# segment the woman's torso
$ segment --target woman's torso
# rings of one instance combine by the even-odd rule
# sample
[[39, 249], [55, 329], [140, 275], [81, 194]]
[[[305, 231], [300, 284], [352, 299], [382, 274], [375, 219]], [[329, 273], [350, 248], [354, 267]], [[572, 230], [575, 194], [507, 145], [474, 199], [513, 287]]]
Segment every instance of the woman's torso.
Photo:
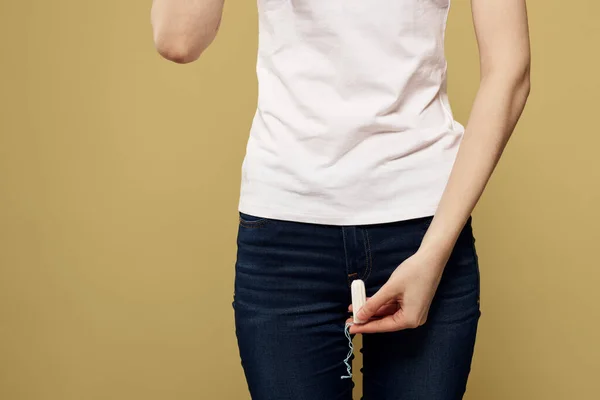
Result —
[[259, 47], [257, 63], [258, 103], [242, 168], [240, 211], [272, 218], [338, 225], [379, 223], [420, 217], [434, 213], [448, 178], [464, 128], [453, 117], [446, 92], [446, 62], [444, 54], [444, 36], [450, 0], [258, 0], [259, 22]]

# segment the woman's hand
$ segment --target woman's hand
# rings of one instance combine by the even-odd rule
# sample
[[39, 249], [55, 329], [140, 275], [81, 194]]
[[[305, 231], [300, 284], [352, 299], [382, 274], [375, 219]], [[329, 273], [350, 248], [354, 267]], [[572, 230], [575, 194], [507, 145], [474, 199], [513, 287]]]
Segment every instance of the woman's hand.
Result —
[[[357, 318], [365, 323], [355, 324], [350, 327], [350, 334], [359, 333], [387, 332], [419, 327], [426, 322], [431, 303], [440, 281], [443, 269], [448, 258], [430, 254], [420, 250], [397, 267], [388, 280], [373, 297], [368, 298], [364, 306], [358, 311]], [[352, 312], [352, 305], [348, 308]]]

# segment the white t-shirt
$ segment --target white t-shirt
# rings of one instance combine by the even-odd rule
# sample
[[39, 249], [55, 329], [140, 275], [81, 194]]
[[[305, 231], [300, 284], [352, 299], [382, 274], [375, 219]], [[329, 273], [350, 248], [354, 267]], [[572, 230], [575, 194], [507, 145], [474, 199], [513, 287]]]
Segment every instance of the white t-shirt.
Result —
[[257, 60], [258, 102], [243, 163], [239, 211], [252, 215], [277, 219], [333, 225], [354, 225], [389, 222], [434, 215], [447, 181], [465, 128], [453, 118], [446, 91], [446, 61], [444, 53], [444, 38], [450, 0], [258, 0], [259, 24], [259, 47]]

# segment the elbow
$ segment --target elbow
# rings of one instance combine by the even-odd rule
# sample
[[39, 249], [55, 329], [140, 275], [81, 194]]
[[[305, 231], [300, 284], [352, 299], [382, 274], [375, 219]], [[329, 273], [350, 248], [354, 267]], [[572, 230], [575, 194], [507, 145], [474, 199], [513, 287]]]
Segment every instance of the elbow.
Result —
[[178, 45], [166, 45], [161, 43], [156, 45], [157, 51], [161, 57], [165, 59], [173, 62], [179, 64], [187, 64], [191, 63], [195, 61], [199, 58], [200, 54], [189, 49], [184, 46]]
[[530, 64], [529, 60], [523, 60], [523, 62], [513, 62], [507, 65], [497, 66], [494, 68], [488, 68], [482, 71], [481, 77], [482, 81], [494, 81], [512, 91], [512, 92], [525, 100], [528, 98], [531, 90], [531, 83]]
[[530, 67], [528, 63], [527, 70], [525, 76], [523, 84], [522, 82], [523, 88], [523, 90], [525, 94], [525, 98], [528, 98], [531, 91], [531, 84], [530, 71]]
[[183, 9], [167, 6], [165, 1], [153, 0], [150, 19], [155, 49], [163, 58], [179, 64], [187, 64], [197, 60], [215, 39], [221, 20], [221, 16], [216, 14], [199, 15], [194, 9]]
[[519, 67], [513, 69], [512, 73], [509, 74], [507, 84], [508, 87], [512, 93], [511, 97], [512, 97], [514, 106], [520, 110], [519, 114], [523, 111], [528, 101], [531, 90], [530, 65], [528, 62], [523, 64]]
[[210, 43], [209, 41], [192, 44], [191, 45], [185, 37], [165, 37], [160, 35], [156, 35], [154, 41], [157, 52], [164, 58], [178, 64], [187, 64], [197, 60]]
[[530, 73], [531, 69], [531, 65], [529, 59], [523, 62], [521, 67], [517, 69], [515, 74], [518, 87], [525, 99], [527, 99], [530, 93], [531, 89], [531, 75]]
[[522, 105], [524, 108], [528, 100], [531, 90], [530, 66], [528, 63], [516, 80], [515, 91], [515, 95], [517, 99]]
[[174, 29], [171, 27], [163, 27], [159, 30], [160, 25], [153, 30], [154, 44], [157, 51], [162, 57], [170, 61], [180, 64], [187, 64], [196, 61], [211, 44], [214, 40], [218, 32], [219, 20], [213, 29], [204, 29], [200, 31], [196, 30], [192, 33], [187, 32], [181, 29]]

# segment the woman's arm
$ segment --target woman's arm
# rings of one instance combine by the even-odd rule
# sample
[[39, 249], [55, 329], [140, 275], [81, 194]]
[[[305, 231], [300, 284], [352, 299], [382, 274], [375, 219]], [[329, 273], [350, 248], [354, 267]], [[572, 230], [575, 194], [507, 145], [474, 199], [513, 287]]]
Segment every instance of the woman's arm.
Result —
[[151, 12], [151, 21], [155, 46], [158, 52], [165, 58], [177, 63], [189, 63], [198, 59], [201, 54], [214, 40], [220, 24], [223, 8], [224, 0], [153, 0]]
[[[391, 310], [387, 317], [370, 321], [362, 325], [354, 325], [351, 329], [352, 333], [388, 331], [417, 327], [425, 322], [430, 304], [439, 283], [443, 271], [459, 235], [482, 193], [506, 145], [521, 114], [530, 90], [530, 55], [527, 16], [525, 0], [472, 0], [473, 17], [480, 54], [481, 82], [452, 172], [436, 213], [417, 253], [402, 264], [379, 291], [368, 300], [357, 316], [359, 320], [367, 321], [375, 314], [379, 315], [387, 309]], [[397, 302], [401, 308], [388, 306], [391, 302]]]
[[481, 195], [503, 151], [524, 108], [530, 89], [530, 55], [528, 29], [525, 0], [472, 0], [473, 16], [480, 54], [481, 83], [471, 113], [463, 140], [448, 183], [438, 209], [422, 245], [424, 251], [441, 253], [445, 255], [449, 255], [459, 234]]

